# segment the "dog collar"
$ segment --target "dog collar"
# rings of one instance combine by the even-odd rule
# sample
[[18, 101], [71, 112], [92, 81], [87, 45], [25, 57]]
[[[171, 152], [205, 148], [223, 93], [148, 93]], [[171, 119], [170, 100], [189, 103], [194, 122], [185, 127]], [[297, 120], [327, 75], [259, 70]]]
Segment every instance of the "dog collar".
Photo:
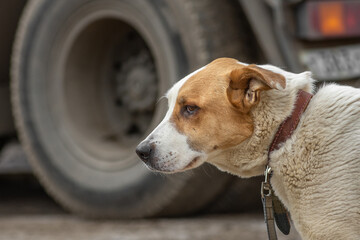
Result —
[[271, 240], [276, 240], [277, 238], [275, 227], [275, 222], [281, 232], [288, 236], [290, 229], [290, 223], [287, 210], [282, 203], [278, 198], [273, 192], [270, 182], [270, 179], [272, 174], [272, 170], [269, 165], [270, 157], [271, 152], [280, 148], [281, 144], [285, 142], [292, 134], [296, 128], [300, 120], [301, 115], [306, 109], [313, 95], [309, 93], [302, 90], [299, 90], [295, 104], [294, 109], [291, 115], [284, 120], [280, 125], [271, 144], [268, 152], [267, 163], [266, 169], [264, 174], [265, 176], [265, 180], [262, 184], [261, 189], [261, 194], [263, 205], [264, 214], [265, 222], [267, 226], [268, 238]]
[[297, 100], [296, 100], [294, 109], [291, 115], [284, 120], [279, 127], [268, 152], [268, 163], [269, 165], [270, 158], [270, 154], [271, 152], [280, 148], [281, 143], [285, 142], [288, 138], [290, 138], [293, 132], [296, 128], [300, 120], [300, 118], [302, 114], [306, 109], [313, 95], [309, 93], [302, 90], [299, 90], [298, 94], [297, 95]]

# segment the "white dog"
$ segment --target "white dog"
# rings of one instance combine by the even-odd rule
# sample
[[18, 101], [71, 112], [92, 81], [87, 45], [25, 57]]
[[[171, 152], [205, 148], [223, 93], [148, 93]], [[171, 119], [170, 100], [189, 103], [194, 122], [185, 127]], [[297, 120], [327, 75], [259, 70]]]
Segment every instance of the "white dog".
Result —
[[[184, 78], [173, 86], [167, 94], [169, 109], [164, 119], [159, 125], [137, 148], [137, 153], [150, 169], [167, 173], [179, 172], [199, 166], [206, 161], [225, 171], [243, 177], [249, 177], [263, 174], [267, 161], [268, 149], [280, 125], [292, 112], [299, 89], [309, 92], [313, 91], [313, 80], [310, 72], [294, 74], [270, 65], [255, 66], [241, 63], [234, 59], [222, 58], [214, 61]], [[296, 228], [304, 239], [360, 239], [360, 89], [330, 84], [320, 89], [314, 96], [303, 114], [297, 127], [290, 138], [277, 150], [271, 152], [269, 164], [273, 171], [271, 184], [276, 194], [290, 212]]]

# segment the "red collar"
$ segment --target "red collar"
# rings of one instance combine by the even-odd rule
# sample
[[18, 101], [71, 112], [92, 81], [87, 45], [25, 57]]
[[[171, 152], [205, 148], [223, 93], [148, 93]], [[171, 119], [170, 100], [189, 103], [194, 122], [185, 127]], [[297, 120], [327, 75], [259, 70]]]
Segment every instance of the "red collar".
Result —
[[302, 114], [306, 109], [313, 95], [309, 93], [302, 90], [299, 90], [295, 104], [294, 110], [293, 110], [291, 115], [284, 120], [279, 127], [275, 136], [270, 146], [268, 153], [268, 162], [269, 164], [270, 157], [270, 153], [275, 150], [279, 149], [281, 144], [285, 142], [288, 138], [290, 138], [293, 132], [296, 128], [300, 120], [300, 118]]

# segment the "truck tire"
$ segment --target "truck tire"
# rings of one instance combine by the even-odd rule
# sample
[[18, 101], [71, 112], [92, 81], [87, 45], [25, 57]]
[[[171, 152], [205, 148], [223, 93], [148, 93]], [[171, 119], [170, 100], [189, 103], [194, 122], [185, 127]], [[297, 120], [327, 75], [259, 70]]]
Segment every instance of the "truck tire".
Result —
[[167, 0], [66, 0], [62, 1], [34, 0], [28, 3], [20, 22], [13, 51], [12, 68], [12, 105], [18, 133], [36, 175], [50, 195], [67, 209], [78, 214], [93, 217], [118, 217], [129, 218], [150, 216], [187, 214], [198, 210], [218, 196], [231, 182], [233, 178], [209, 166], [188, 173], [163, 176], [149, 172], [134, 154], [135, 145], [155, 127], [166, 111], [166, 101], [157, 101], [173, 83], [191, 71], [217, 57], [224, 56], [246, 56], [247, 49], [241, 34], [242, 28], [232, 1], [203, 0], [199, 1]]

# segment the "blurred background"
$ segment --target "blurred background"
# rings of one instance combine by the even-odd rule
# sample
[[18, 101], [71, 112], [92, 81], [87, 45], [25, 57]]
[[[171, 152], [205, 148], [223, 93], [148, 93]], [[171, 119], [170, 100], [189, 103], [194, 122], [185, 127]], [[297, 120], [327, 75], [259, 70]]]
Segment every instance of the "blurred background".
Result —
[[[265, 239], [266, 235], [259, 192], [261, 178], [240, 179], [221, 172], [208, 164], [194, 171], [172, 175], [159, 175], [148, 171], [134, 153], [135, 146], [160, 122], [166, 111], [166, 101], [159, 100], [170, 86], [189, 73], [218, 57], [233, 57], [242, 62], [262, 64], [269, 63], [293, 72], [312, 71], [320, 86], [325, 82], [333, 82], [360, 87], [360, 1], [353, 0], [118, 0], [14, 0], [0, 2], [0, 235], [1, 239]], [[282, 239], [300, 239], [293, 229], [293, 235]]]

